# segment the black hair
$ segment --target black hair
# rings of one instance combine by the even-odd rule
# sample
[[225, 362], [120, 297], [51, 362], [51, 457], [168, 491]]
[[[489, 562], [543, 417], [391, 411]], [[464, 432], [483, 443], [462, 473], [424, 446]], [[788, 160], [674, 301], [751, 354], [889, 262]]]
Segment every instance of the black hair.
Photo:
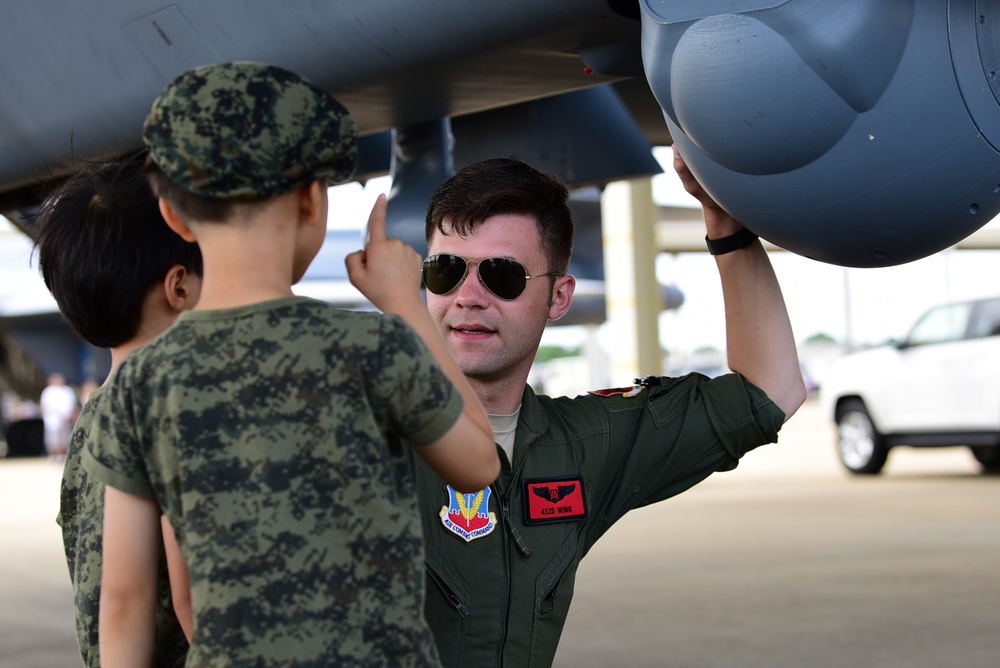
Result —
[[505, 158], [497, 158], [474, 163], [458, 171], [435, 190], [431, 198], [426, 218], [425, 234], [428, 245], [435, 232], [444, 233], [445, 223], [459, 236], [470, 234], [477, 226], [494, 215], [515, 214], [526, 215], [534, 218], [539, 234], [541, 248], [550, 265], [547, 269], [565, 274], [568, 269], [573, 247], [574, 225], [568, 202], [569, 192], [567, 184], [559, 177], [542, 172], [521, 161]]
[[157, 200], [140, 172], [145, 158], [144, 153], [126, 159], [89, 164], [55, 188], [46, 198], [39, 211], [36, 245], [41, 273], [63, 316], [77, 334], [96, 347], [116, 347], [135, 337], [141, 323], [143, 302], [152, 288], [163, 280], [172, 266], [181, 265], [198, 276], [202, 275], [202, 258], [197, 244], [187, 242], [169, 228], [161, 216]]

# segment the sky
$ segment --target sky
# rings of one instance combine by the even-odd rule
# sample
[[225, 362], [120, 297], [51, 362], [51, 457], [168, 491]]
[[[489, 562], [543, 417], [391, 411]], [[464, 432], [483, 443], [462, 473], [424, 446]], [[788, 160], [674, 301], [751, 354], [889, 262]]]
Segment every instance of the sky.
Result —
[[[784, 295], [796, 340], [800, 343], [817, 334], [827, 334], [839, 342], [855, 347], [879, 344], [891, 338], [902, 339], [915, 320], [932, 305], [948, 301], [1000, 294], [1000, 251], [947, 249], [921, 260], [893, 267], [863, 269], [838, 267], [777, 250], [769, 254]], [[661, 254], [656, 261], [659, 282], [677, 286], [686, 297], [681, 308], [660, 314], [660, 336], [663, 347], [673, 353], [690, 353], [704, 347], [725, 349], [723, 301], [714, 259], [706, 253]], [[46, 301], [47, 293], [37, 273], [37, 264], [31, 261], [30, 244], [25, 240], [22, 248], [10, 248], [10, 234], [3, 234], [4, 220], [0, 219], [0, 238], [9, 237], [0, 250], [0, 313], [15, 301], [35, 300]], [[390, 189], [388, 176], [369, 181], [364, 187], [354, 182], [330, 190], [330, 229], [360, 229], [377, 195]], [[654, 200], [661, 205], [698, 207], [697, 202], [683, 190], [672, 168], [669, 147], [653, 149], [666, 171], [653, 181]], [[581, 345], [588, 332], [580, 327], [549, 327], [542, 343], [570, 346]], [[597, 341], [608, 350], [614, 345], [608, 328], [598, 327]], [[1000, 226], [1000, 219], [995, 219], [987, 225]]]

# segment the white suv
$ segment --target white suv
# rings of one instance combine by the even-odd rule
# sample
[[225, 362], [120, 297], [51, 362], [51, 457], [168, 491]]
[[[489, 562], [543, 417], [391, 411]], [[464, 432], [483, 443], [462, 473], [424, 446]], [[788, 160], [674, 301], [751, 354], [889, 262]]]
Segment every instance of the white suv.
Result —
[[821, 382], [820, 395], [824, 411], [837, 422], [838, 454], [845, 467], [855, 474], [875, 474], [882, 470], [891, 447], [898, 445], [922, 447], [968, 446], [986, 472], [1000, 472], [1000, 297], [940, 305], [928, 311], [918, 320], [904, 341], [847, 355], [835, 361]]

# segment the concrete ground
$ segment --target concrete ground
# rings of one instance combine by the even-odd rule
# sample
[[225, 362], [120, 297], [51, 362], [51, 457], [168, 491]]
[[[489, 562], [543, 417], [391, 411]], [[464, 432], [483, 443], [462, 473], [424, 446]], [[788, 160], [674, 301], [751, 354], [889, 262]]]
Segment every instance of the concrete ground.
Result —
[[[894, 450], [883, 476], [859, 479], [843, 473], [833, 453], [832, 428], [810, 401], [783, 430], [780, 443], [751, 453], [736, 471], [718, 475], [675, 499], [630, 513], [591, 552], [581, 566], [573, 605], [556, 661], [557, 668], [601, 668], [611, 666], [693, 668], [854, 668], [859, 665], [890, 668], [991, 667], [1000, 664], [1000, 477], [979, 475], [976, 463], [964, 449]], [[57, 525], [60, 466], [44, 460], [0, 460], [0, 668], [57, 668], [80, 665], [73, 630], [71, 593]]]
[[555, 664], [557, 668], [594, 668], [610, 666], [692, 668], [938, 668], [995, 668], [1000, 660], [1000, 476], [984, 476], [966, 448], [893, 450], [882, 476], [861, 478], [848, 475], [834, 456], [834, 428], [811, 399], [784, 427], [779, 442], [750, 453], [735, 471], [717, 475], [672, 500], [630, 513], [597, 544], [581, 565], [574, 600]]
[[76, 644], [72, 607], [72, 596], [59, 527], [54, 523], [59, 505], [61, 465], [42, 458], [0, 460], [0, 593], [0, 668], [58, 668], [83, 665]]

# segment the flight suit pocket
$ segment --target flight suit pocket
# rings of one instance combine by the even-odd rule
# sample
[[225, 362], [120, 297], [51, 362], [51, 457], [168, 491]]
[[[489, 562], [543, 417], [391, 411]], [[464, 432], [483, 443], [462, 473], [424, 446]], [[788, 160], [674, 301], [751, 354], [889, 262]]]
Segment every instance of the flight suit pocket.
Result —
[[558, 638], [565, 623], [573, 593], [579, 556], [580, 536], [579, 532], [574, 532], [564, 540], [551, 560], [535, 580], [534, 615], [531, 632], [531, 658], [539, 661], [539, 665], [549, 665], [555, 652]]
[[426, 567], [427, 583], [425, 590], [425, 617], [436, 639], [447, 638], [447, 642], [437, 642], [443, 665], [464, 665], [466, 657], [466, 646], [470, 609], [468, 592], [444, 577], [427, 563]]
[[564, 542], [549, 564], [539, 575], [536, 580], [535, 597], [535, 615], [537, 619], [542, 620], [557, 612], [557, 602], [566, 601], [562, 608], [568, 609], [568, 600], [567, 595], [571, 597], [577, 562], [576, 558], [578, 541], [575, 535]]

